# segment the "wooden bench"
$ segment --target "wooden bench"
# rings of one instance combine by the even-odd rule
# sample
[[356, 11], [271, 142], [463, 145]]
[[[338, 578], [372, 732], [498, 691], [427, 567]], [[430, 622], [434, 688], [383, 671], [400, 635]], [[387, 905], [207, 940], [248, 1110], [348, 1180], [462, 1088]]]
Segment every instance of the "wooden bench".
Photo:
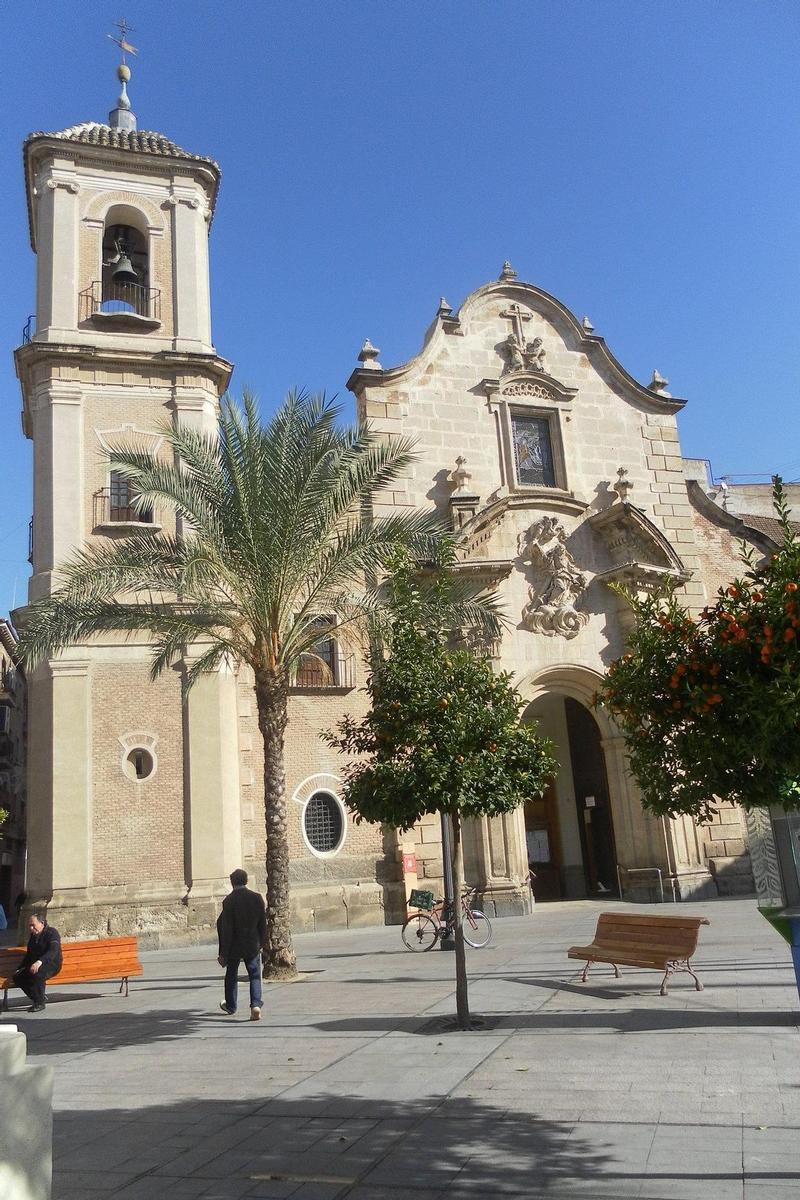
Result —
[[[62, 942], [63, 965], [58, 974], [49, 978], [47, 982], [48, 989], [54, 985], [91, 982], [112, 979], [120, 979], [119, 993], [128, 995], [129, 978], [143, 975], [143, 968], [138, 956], [137, 937], [121, 937], [91, 941]], [[14, 986], [13, 974], [22, 960], [25, 951], [25, 947], [13, 947], [0, 950], [0, 986], [3, 990], [3, 1001], [0, 1011], [8, 1011], [8, 989]]]
[[586, 982], [590, 966], [597, 961], [614, 965], [615, 976], [619, 977], [618, 965], [657, 969], [665, 972], [661, 985], [660, 995], [667, 995], [667, 980], [674, 972], [688, 972], [695, 981], [696, 991], [704, 990], [689, 961], [697, 948], [700, 926], [710, 924], [706, 917], [683, 916], [663, 916], [606, 912], [599, 916], [593, 942], [585, 947], [573, 946], [568, 951], [568, 957], [587, 961], [580, 982]]

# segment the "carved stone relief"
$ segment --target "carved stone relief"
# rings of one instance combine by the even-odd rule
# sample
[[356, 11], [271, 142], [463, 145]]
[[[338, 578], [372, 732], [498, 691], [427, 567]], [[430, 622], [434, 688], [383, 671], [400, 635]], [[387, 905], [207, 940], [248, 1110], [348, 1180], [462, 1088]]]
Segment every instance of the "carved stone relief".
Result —
[[567, 639], [575, 637], [588, 620], [587, 614], [577, 611], [575, 604], [587, 587], [586, 575], [579, 571], [566, 545], [566, 532], [556, 517], [542, 516], [519, 538], [519, 556], [544, 572], [546, 580], [541, 588], [529, 587], [529, 601], [522, 612], [522, 623], [525, 628], [549, 636], [561, 636]]
[[769, 810], [761, 808], [754, 808], [744, 813], [748, 843], [759, 908], [780, 907], [784, 905], [783, 888], [771, 820]]
[[545, 363], [546, 354], [541, 337], [535, 337], [529, 341], [525, 337], [524, 322], [531, 320], [531, 314], [523, 309], [517, 304], [512, 304], [501, 316], [508, 318], [512, 324], [512, 331], [508, 335], [502, 345], [502, 350], [506, 360], [502, 374], [504, 375], [515, 372], [532, 371], [545, 373], [547, 369]]
[[550, 400], [554, 397], [551, 390], [540, 384], [526, 381], [519, 381], [506, 384], [502, 389], [502, 395], [505, 397], [524, 397], [536, 399], [545, 399]]

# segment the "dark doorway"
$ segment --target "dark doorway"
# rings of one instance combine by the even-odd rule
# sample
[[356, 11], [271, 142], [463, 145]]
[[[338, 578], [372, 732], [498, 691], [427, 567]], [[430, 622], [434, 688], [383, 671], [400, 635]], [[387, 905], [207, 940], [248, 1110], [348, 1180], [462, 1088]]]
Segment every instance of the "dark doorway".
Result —
[[618, 895], [615, 845], [605, 761], [599, 729], [591, 713], [577, 701], [567, 696], [565, 707], [575, 798], [588, 896]]
[[524, 810], [527, 857], [529, 868], [535, 877], [532, 888], [535, 899], [539, 901], [562, 899], [562, 861], [557, 798], [554, 784], [552, 780], [547, 786], [542, 797], [525, 803]]

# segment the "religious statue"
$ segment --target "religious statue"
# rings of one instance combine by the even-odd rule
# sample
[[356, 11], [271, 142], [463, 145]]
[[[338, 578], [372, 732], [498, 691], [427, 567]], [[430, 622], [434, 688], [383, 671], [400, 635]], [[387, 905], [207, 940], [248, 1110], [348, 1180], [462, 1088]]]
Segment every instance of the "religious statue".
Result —
[[525, 346], [519, 342], [515, 334], [512, 331], [505, 340], [504, 345], [504, 350], [507, 357], [507, 362], [503, 372], [504, 374], [516, 371], [521, 371], [525, 369]]
[[546, 352], [543, 346], [541, 337], [535, 337], [532, 341], [526, 342], [516, 332], [512, 332], [506, 337], [503, 347], [507, 359], [503, 374], [521, 371], [526, 371], [546, 372], [545, 361]]
[[557, 517], [543, 516], [520, 536], [519, 555], [544, 572], [546, 581], [539, 589], [529, 588], [529, 601], [523, 610], [522, 623], [525, 628], [551, 636], [560, 635], [568, 639], [573, 638], [588, 621], [588, 615], [576, 610], [575, 604], [587, 586], [586, 576], [579, 571], [566, 545], [566, 532]]

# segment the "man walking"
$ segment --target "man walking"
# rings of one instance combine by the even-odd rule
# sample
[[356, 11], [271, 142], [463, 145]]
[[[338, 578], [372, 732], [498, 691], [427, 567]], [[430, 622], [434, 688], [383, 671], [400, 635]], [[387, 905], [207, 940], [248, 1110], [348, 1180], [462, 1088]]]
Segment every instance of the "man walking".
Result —
[[60, 935], [56, 929], [48, 925], [45, 911], [36, 911], [29, 917], [28, 924], [30, 935], [25, 955], [19, 967], [14, 973], [14, 984], [22, 990], [32, 1002], [32, 1007], [26, 1010], [33, 1013], [44, 1011], [46, 1004], [45, 995], [46, 981], [58, 973], [62, 966], [62, 955]]
[[217, 924], [219, 943], [219, 964], [226, 968], [225, 981], [225, 999], [219, 1006], [226, 1014], [233, 1015], [237, 1009], [238, 975], [239, 962], [243, 960], [249, 977], [250, 1001], [250, 1020], [260, 1021], [262, 1000], [261, 965], [261, 952], [266, 936], [266, 917], [264, 901], [260, 895], [247, 888], [248, 874], [242, 869], [237, 869], [229, 876], [233, 891], [225, 898]]

